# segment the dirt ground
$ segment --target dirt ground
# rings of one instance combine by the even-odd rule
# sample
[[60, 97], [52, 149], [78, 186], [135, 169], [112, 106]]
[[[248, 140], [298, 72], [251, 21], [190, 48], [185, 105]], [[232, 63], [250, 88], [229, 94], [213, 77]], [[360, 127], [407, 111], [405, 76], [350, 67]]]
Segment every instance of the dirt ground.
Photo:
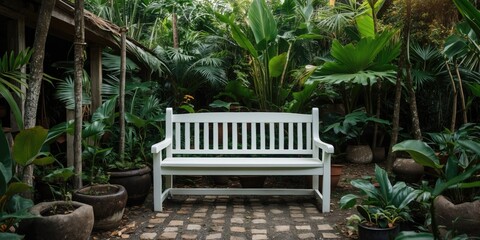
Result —
[[[354, 209], [346, 210], [339, 209], [339, 201], [342, 196], [351, 193], [358, 193], [358, 190], [352, 187], [349, 183], [351, 180], [368, 176], [373, 176], [375, 163], [365, 164], [361, 164], [343, 163], [344, 166], [342, 175], [338, 186], [332, 190], [331, 207], [331, 212], [324, 214], [325, 221], [339, 231], [344, 239], [348, 239], [356, 236], [349, 236], [346, 226], [346, 218], [357, 212]], [[153, 206], [151, 193], [147, 198], [145, 205], [131, 207], [127, 207], [120, 226], [116, 229], [109, 231], [98, 232], [94, 231], [92, 235], [92, 239], [116, 239], [121, 238], [122, 234], [130, 234], [135, 233], [138, 226], [142, 223], [148, 222], [154, 214], [152, 210]], [[304, 178], [298, 177], [293, 179], [288, 177], [270, 177], [266, 179], [265, 187], [275, 187], [289, 185], [289, 187], [301, 186], [305, 184]], [[177, 185], [194, 185], [198, 187], [213, 185], [211, 178], [201, 177], [192, 177], [182, 181], [177, 181]], [[237, 177], [231, 177], [228, 184], [229, 187], [241, 187]]]

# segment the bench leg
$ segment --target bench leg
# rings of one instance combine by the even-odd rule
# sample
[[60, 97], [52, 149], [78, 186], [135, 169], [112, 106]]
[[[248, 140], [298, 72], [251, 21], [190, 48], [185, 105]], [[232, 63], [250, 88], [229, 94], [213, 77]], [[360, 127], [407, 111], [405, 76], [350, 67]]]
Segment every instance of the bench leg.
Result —
[[162, 212], [163, 210], [163, 197], [162, 199], [163, 191], [163, 186], [161, 170], [160, 166], [154, 164], [154, 179], [153, 188], [154, 211], [158, 211]]
[[322, 211], [323, 213], [330, 212], [330, 199], [331, 185], [330, 180], [331, 182], [330, 175], [325, 176], [324, 174], [323, 178], [322, 189]]

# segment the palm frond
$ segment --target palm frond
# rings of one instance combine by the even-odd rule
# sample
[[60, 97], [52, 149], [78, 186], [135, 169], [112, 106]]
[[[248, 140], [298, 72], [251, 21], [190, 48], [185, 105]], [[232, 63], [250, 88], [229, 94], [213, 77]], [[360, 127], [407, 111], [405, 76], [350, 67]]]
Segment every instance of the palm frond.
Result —
[[[72, 110], [75, 108], [75, 104], [74, 99], [75, 99], [74, 88], [74, 82], [71, 76], [67, 76], [64, 81], [59, 83], [57, 87], [57, 90], [55, 94], [56, 98], [58, 99], [65, 104], [65, 107], [70, 110]], [[91, 104], [91, 99], [89, 95], [86, 93], [89, 91], [82, 91], [82, 105], [86, 105]]]

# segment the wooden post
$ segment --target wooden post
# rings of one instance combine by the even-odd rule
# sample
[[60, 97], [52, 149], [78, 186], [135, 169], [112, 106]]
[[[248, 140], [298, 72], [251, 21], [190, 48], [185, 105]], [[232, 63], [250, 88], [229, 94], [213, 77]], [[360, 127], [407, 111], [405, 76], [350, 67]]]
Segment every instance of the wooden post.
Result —
[[120, 131], [119, 148], [119, 152], [120, 160], [123, 161], [125, 153], [125, 95], [126, 73], [126, 36], [127, 28], [122, 27], [120, 31], [121, 35], [121, 56], [120, 73], [119, 96], [120, 94], [119, 101], [119, 109], [120, 115], [119, 119]]
[[90, 63], [90, 76], [91, 82], [92, 100], [91, 109], [93, 113], [97, 108], [101, 106], [102, 102], [101, 88], [103, 79], [102, 76], [102, 47], [96, 45], [90, 47], [89, 55]]

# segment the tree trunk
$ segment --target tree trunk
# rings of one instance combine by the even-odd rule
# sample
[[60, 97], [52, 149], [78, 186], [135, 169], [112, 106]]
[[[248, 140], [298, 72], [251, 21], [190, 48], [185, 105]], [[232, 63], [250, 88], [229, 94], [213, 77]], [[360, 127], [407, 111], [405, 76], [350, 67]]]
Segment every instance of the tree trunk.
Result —
[[406, 0], [406, 13], [405, 30], [407, 35], [406, 42], [407, 40], [406, 53], [406, 60], [405, 64], [406, 76], [406, 85], [408, 90], [409, 96], [409, 101], [412, 118], [412, 125], [414, 138], [418, 140], [422, 140], [422, 135], [419, 122], [418, 110], [417, 108], [415, 91], [413, 87], [413, 83], [411, 73], [411, 66], [409, 52], [409, 39], [410, 35], [411, 13], [411, 0]]
[[83, 110], [82, 101], [82, 92], [83, 70], [84, 62], [85, 58], [84, 53], [85, 49], [84, 16], [84, 0], [75, 0], [75, 20], [74, 61], [75, 81], [74, 79], [75, 102], [75, 118], [74, 141], [74, 165], [75, 169], [74, 182], [74, 188], [77, 189], [81, 188], [83, 184], [81, 176], [82, 172], [82, 133], [81, 135], [82, 129]]
[[173, 42], [173, 47], [175, 48], [179, 48], [178, 30], [177, 21], [177, 15], [174, 8], [172, 15], [172, 24]]
[[119, 96], [120, 94], [119, 103], [119, 114], [120, 112], [119, 121], [120, 131], [119, 148], [119, 152], [120, 160], [123, 161], [125, 156], [125, 99], [125, 95], [126, 73], [126, 34], [127, 28], [121, 28], [121, 60], [120, 71], [121, 77], [120, 75]]
[[455, 61], [455, 68], [458, 79], [460, 96], [461, 102], [462, 114], [463, 118], [463, 122], [464, 124], [468, 123], [465, 98], [463, 88], [462, 80], [457, 63]]
[[453, 133], [455, 131], [456, 123], [457, 106], [457, 102], [458, 96], [455, 82], [449, 65], [447, 61], [446, 64], [446, 65], [449, 75], [452, 85], [453, 99], [452, 108], [452, 112], [450, 129]]
[[[31, 59], [31, 63], [30, 67], [31, 71], [31, 76], [28, 82], [28, 87], [26, 95], [24, 119], [25, 127], [26, 129], [34, 127], [36, 124], [36, 118], [39, 98], [41, 87], [41, 83], [43, 76], [43, 65], [45, 53], [45, 45], [49, 29], [51, 17], [55, 4], [56, 0], [44, 0], [41, 4], [36, 26], [34, 44], [33, 43], [34, 52]], [[23, 181], [29, 185], [33, 185], [33, 166], [31, 165], [24, 169], [23, 174]], [[31, 198], [33, 197], [32, 193], [29, 193], [25, 196]]]

